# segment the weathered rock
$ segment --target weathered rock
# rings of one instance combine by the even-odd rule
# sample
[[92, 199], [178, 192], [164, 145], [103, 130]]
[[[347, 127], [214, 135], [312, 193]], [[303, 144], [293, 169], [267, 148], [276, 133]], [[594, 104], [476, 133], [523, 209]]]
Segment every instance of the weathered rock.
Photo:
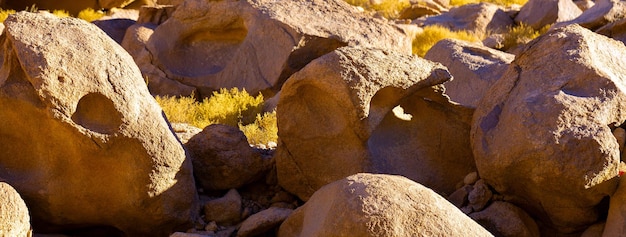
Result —
[[617, 176], [620, 157], [618, 144], [612, 134], [612, 129], [626, 121], [624, 83], [626, 72], [626, 47], [621, 43], [602, 36], [576, 25], [555, 29], [529, 44], [513, 62], [507, 71], [488, 92], [489, 96], [483, 98], [475, 113], [472, 128], [472, 143], [478, 171], [483, 179], [508, 200], [520, 206], [550, 226], [567, 233], [581, 231], [599, 218], [595, 207], [604, 197], [613, 193], [617, 183], [613, 177]]
[[29, 213], [28, 209], [24, 201], [16, 190], [8, 184], [4, 182], [0, 182], [0, 236], [31, 237], [31, 229]]
[[463, 181], [465, 185], [471, 185], [475, 183], [479, 180], [479, 177], [477, 172], [471, 172], [464, 177]]
[[[382, 19], [376, 19], [361, 13], [352, 6], [340, 0], [320, 0], [286, 1], [260, 0], [232, 1], [189, 0], [181, 4], [167, 21], [157, 27], [147, 43], [146, 47], [153, 56], [151, 62], [138, 62], [139, 68], [156, 66], [166, 73], [167, 78], [198, 89], [198, 97], [209, 96], [212, 92], [221, 88], [245, 88], [251, 95], [262, 91], [267, 95], [275, 94], [288, 77], [314, 59], [342, 46], [351, 45], [360, 45], [395, 50], [407, 54], [411, 54], [411, 40], [397, 27]], [[156, 95], [162, 92], [152, 90]]]
[[483, 226], [495, 236], [512, 237], [536, 237], [540, 236], [539, 228], [535, 222], [525, 211], [514, 205], [506, 202], [496, 201], [480, 212], [476, 212], [468, 215], [474, 220]]
[[422, 26], [435, 25], [440, 25], [455, 31], [463, 30], [475, 33], [479, 35], [483, 35], [505, 32], [508, 28], [514, 24], [513, 19], [495, 4], [487, 3], [480, 3], [476, 4], [469, 4], [453, 8], [448, 12], [435, 16], [419, 18], [413, 21], [415, 23]]
[[589, 9], [595, 5], [595, 2], [592, 0], [576, 0], [572, 1], [578, 6], [578, 8], [582, 10], [583, 11], [585, 11]]
[[451, 102], [442, 93], [441, 83], [450, 79], [448, 71], [441, 65], [413, 56], [407, 56], [375, 49], [344, 47], [313, 61], [289, 79], [281, 92], [277, 113], [280, 140], [275, 155], [279, 184], [287, 190], [305, 200], [316, 190], [324, 185], [347, 176], [361, 172], [399, 174], [416, 181], [441, 193], [450, 193], [454, 191], [457, 182], [474, 170], [474, 166], [468, 138], [468, 128], [472, 110]]
[[610, 201], [609, 208], [609, 212], [604, 229], [603, 236], [626, 236], [626, 182], [623, 182], [623, 177], [616, 192], [611, 196]]
[[448, 9], [436, 2], [432, 0], [418, 0], [411, 4], [411, 6], [403, 10], [400, 14], [399, 19], [415, 19], [423, 16], [430, 15], [437, 15], [442, 13], [448, 11]]
[[602, 237], [605, 225], [605, 223], [604, 222], [600, 222], [593, 225], [592, 225], [584, 231], [581, 235], [581, 237]]
[[116, 18], [118, 19], [110, 19], [98, 20], [91, 22], [98, 27], [119, 44], [121, 44], [128, 28], [136, 23], [135, 21], [130, 19], [122, 19]]
[[369, 174], [361, 173], [337, 181], [327, 185], [319, 190], [302, 206], [295, 210], [280, 227], [278, 236], [447, 236], [490, 236], [492, 235], [440, 196], [431, 190], [402, 176]]
[[214, 124], [208, 126], [201, 132], [190, 139], [185, 145], [189, 152], [193, 163], [194, 174], [201, 187], [210, 190], [225, 190], [233, 188], [238, 188], [257, 179], [270, 168], [270, 163], [262, 158], [260, 154], [249, 145], [246, 136], [237, 128], [231, 126], [218, 124]]
[[601, 34], [606, 36], [620, 41], [626, 44], [626, 18], [608, 24], [596, 30], [596, 33]]
[[204, 212], [205, 216], [204, 219], [208, 222], [214, 221], [220, 225], [230, 225], [238, 223], [241, 219], [242, 205], [242, 199], [239, 193], [234, 189], [230, 189], [226, 195], [220, 198], [212, 200], [208, 202], [204, 205]]
[[522, 8], [518, 15], [516, 16], [515, 21], [530, 26], [535, 29], [540, 29], [545, 26], [558, 22], [569, 21], [581, 15], [582, 11], [572, 0], [529, 0]]
[[171, 123], [171, 125], [172, 129], [181, 142], [182, 144], [186, 144], [192, 137], [203, 131], [199, 128], [185, 123]]
[[459, 208], [463, 207], [467, 205], [469, 201], [468, 200], [469, 193], [472, 191], [473, 187], [472, 185], [466, 185], [462, 187], [453, 192], [448, 198], [449, 201], [454, 205]]
[[468, 196], [469, 205], [473, 211], [480, 211], [484, 209], [492, 198], [493, 194], [489, 187], [485, 183], [482, 179], [476, 182]]
[[558, 27], [570, 24], [578, 24], [588, 29], [595, 30], [601, 27], [610, 23], [618, 21], [624, 19], [626, 10], [626, 2], [618, 0], [598, 0], [594, 6], [585, 11], [578, 17], [570, 21], [563, 22], [554, 26]]
[[445, 39], [440, 41], [431, 48], [423, 58], [440, 63], [447, 67], [454, 79], [444, 84], [446, 90], [445, 94], [449, 96], [451, 100], [459, 103], [465, 106], [475, 108], [480, 100], [491, 86], [502, 76], [515, 56], [513, 55], [483, 46], [459, 40], [449, 39]]
[[87, 225], [112, 226], [130, 235], [164, 236], [179, 228], [185, 228], [195, 217], [196, 194], [190, 161], [185, 157], [185, 151], [169, 128], [159, 106], [150, 95], [132, 58], [117, 44], [95, 26], [84, 21], [71, 18], [60, 19], [49, 15], [21, 12], [10, 16], [5, 22], [6, 28], [1, 40], [3, 56], [0, 72], [0, 105], [4, 108], [0, 113], [0, 164], [3, 178], [19, 192], [30, 207], [34, 223], [47, 223], [66, 227]]
[[279, 226], [283, 221], [289, 217], [293, 210], [284, 208], [271, 207], [267, 209], [253, 215], [252, 215], [244, 221], [243, 221], [239, 230], [236, 235], [242, 237], [254, 236], [258, 236], [263, 234], [270, 230]]
[[158, 5], [156, 6], [145, 6], [140, 9], [137, 21], [138, 24], [147, 24], [149, 23], [154, 25], [155, 27], [161, 24], [170, 18], [173, 14], [177, 7], [170, 5]]

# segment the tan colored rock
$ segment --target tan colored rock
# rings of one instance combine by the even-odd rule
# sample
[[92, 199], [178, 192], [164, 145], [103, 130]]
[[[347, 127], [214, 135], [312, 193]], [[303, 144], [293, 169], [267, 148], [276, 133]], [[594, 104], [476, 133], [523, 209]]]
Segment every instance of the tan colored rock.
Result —
[[626, 42], [626, 18], [608, 24], [596, 30], [596, 33], [601, 34], [614, 39], [622, 42]]
[[360, 173], [350, 176], [327, 185], [319, 190], [302, 206], [295, 210], [280, 227], [278, 236], [391, 236], [491, 236], [491, 234], [476, 223], [443, 198], [431, 190], [402, 176]]
[[271, 163], [267, 160], [262, 158], [260, 153], [253, 149], [249, 144], [245, 135], [237, 128], [231, 126], [218, 124], [214, 124], [208, 126], [201, 132], [192, 137], [185, 145], [192, 158], [194, 174], [200, 186], [208, 190], [226, 190], [239, 187], [252, 182], [258, 179], [271, 168]]
[[487, 91], [504, 73], [515, 56], [504, 52], [476, 44], [454, 39], [445, 39], [440, 41], [431, 48], [423, 58], [440, 63], [447, 67], [454, 79], [444, 84], [446, 89], [445, 94], [449, 96], [452, 101], [456, 102], [468, 107], [475, 108]]
[[[251, 95], [262, 91], [267, 97], [275, 94], [290, 75], [299, 70], [312, 60], [342, 46], [357, 45], [395, 50], [407, 54], [411, 54], [411, 40], [397, 27], [382, 19], [376, 19], [359, 12], [352, 6], [340, 0], [272, 1], [274, 0], [216, 1], [202, 0], [204, 1], [187, 1], [180, 5], [168, 20], [156, 28], [146, 45], [152, 56], [151, 62], [142, 61], [137, 63], [140, 68], [156, 66], [166, 74], [166, 78], [198, 89], [198, 97], [204, 97], [221, 88], [244, 87]], [[162, 92], [152, 90], [156, 95]]]
[[90, 225], [115, 227], [129, 235], [165, 236], [175, 230], [189, 225], [195, 218], [197, 196], [193, 179], [191, 163], [185, 156], [185, 151], [169, 128], [160, 108], [148, 92], [139, 72], [128, 53], [95, 26], [84, 21], [71, 18], [60, 19], [49, 15], [22, 12], [7, 17], [5, 33], [0, 40], [3, 56], [0, 72], [0, 105], [4, 108], [0, 113], [0, 135], [0, 164], [3, 168], [2, 175], [27, 201], [34, 221], [68, 227]]
[[619, 236], [621, 237], [626, 236], [626, 185], [622, 177], [620, 180], [620, 184], [616, 192], [610, 197], [609, 211], [608, 215], [602, 236]]
[[471, 185], [478, 181], [479, 177], [477, 172], [471, 172], [464, 177], [463, 182], [466, 185]]
[[4, 182], [0, 182], [0, 236], [25, 237], [30, 237], [32, 233], [30, 222], [30, 218], [28, 209], [24, 201], [16, 190], [8, 184]]
[[480, 211], [484, 209], [490, 201], [493, 195], [493, 193], [490, 189], [485, 183], [484, 180], [480, 179], [474, 185], [468, 196], [468, 200], [469, 204], [473, 211]]
[[513, 19], [498, 6], [490, 3], [479, 3], [475, 4], [468, 4], [453, 8], [452, 8], [447, 12], [439, 15], [419, 18], [412, 22], [421, 26], [436, 25], [440, 25], [455, 31], [460, 31], [462, 30], [472, 32], [478, 35], [485, 35], [505, 32], [508, 28], [514, 24]]
[[45, 0], [7, 0], [4, 4], [5, 8], [12, 9], [22, 10], [28, 7], [36, 6], [38, 9], [53, 10], [67, 10], [71, 15], [76, 15], [81, 11], [88, 8], [95, 9], [106, 9], [130, 7], [137, 8], [143, 5], [154, 5], [154, 0], [83, 0], [79, 1], [73, 0], [57, 0], [53, 1]]
[[139, 14], [137, 20], [137, 24], [146, 24], [150, 23], [156, 26], [160, 25], [171, 17], [176, 9], [176, 7], [169, 5], [159, 5], [155, 6], [144, 6], [139, 10]]
[[291, 215], [293, 211], [292, 209], [273, 207], [267, 209], [252, 215], [244, 221], [242, 223], [237, 233], [238, 237], [258, 236], [264, 234], [268, 231], [274, 228], [279, 227], [281, 223]]
[[435, 190], [441, 193], [452, 193], [455, 189], [456, 183], [468, 173], [475, 171], [468, 138], [469, 122], [472, 110], [450, 102], [442, 93], [443, 89], [440, 84], [450, 79], [448, 71], [441, 65], [413, 56], [408, 56], [382, 50], [356, 47], [344, 47], [315, 60], [289, 79], [281, 92], [277, 113], [280, 140], [275, 155], [279, 184], [305, 201], [316, 190], [324, 185], [347, 176], [361, 172], [400, 174]]
[[411, 6], [401, 11], [399, 19], [415, 19], [423, 16], [432, 15], [438, 15], [449, 10], [435, 1], [431, 0], [419, 0], [412, 2]]
[[516, 22], [525, 24], [535, 29], [540, 29], [545, 26], [558, 22], [562, 22], [572, 20], [581, 15], [583, 11], [571, 0], [529, 0], [523, 7], [515, 19]]
[[204, 216], [205, 221], [210, 222], [215, 221], [219, 225], [230, 225], [237, 224], [241, 220], [242, 206], [242, 199], [239, 193], [234, 189], [230, 189], [223, 197], [216, 199], [210, 201], [205, 204], [203, 210], [204, 210], [205, 218]]
[[533, 219], [523, 210], [512, 204], [500, 201], [494, 202], [482, 211], [473, 213], [468, 216], [483, 226], [495, 236], [512, 237], [539, 237], [540, 235], [539, 228]]
[[599, 214], [596, 207], [604, 197], [615, 192], [620, 156], [619, 147], [612, 133], [612, 127], [622, 124], [626, 119], [623, 107], [626, 103], [625, 83], [626, 79], [626, 47], [621, 43], [602, 36], [576, 25], [555, 29], [529, 44], [513, 62], [507, 71], [488, 92], [479, 105], [474, 115], [471, 138], [477, 167], [481, 177], [507, 200], [522, 207], [532, 215], [563, 233], [579, 232], [599, 219]]
[[558, 27], [569, 24], [578, 24], [584, 27], [592, 30], [596, 30], [610, 23], [618, 21], [624, 19], [626, 10], [626, 2], [618, 0], [597, 0], [594, 6], [585, 11], [578, 17], [570, 21], [568, 21], [555, 25]]

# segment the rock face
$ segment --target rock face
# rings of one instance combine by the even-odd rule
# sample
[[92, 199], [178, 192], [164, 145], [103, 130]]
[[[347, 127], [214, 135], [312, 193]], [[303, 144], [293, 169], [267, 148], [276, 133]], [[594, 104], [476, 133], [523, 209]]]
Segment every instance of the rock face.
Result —
[[194, 219], [197, 196], [192, 175], [191, 162], [187, 159], [183, 148], [170, 129], [159, 106], [150, 95], [132, 58], [117, 44], [95, 26], [78, 19], [66, 18], [60, 19], [50, 15], [21, 12], [11, 16], [5, 21], [6, 29], [0, 40], [3, 55], [0, 73], [0, 105], [4, 108], [0, 113], [0, 175], [20, 193], [31, 209], [32, 216], [35, 221], [63, 227], [87, 225], [112, 226], [130, 235], [162, 236], [188, 224]]
[[444, 39], [435, 44], [427, 53], [424, 58], [432, 61], [441, 63], [448, 68], [454, 79], [444, 84], [446, 89], [445, 93], [454, 101], [469, 107], [475, 108], [480, 100], [491, 86], [502, 76], [515, 56], [512, 54], [505, 53], [497, 50], [459, 40], [451, 39]]
[[294, 211], [280, 227], [278, 236], [446, 236], [492, 236], [489, 232], [484, 229], [443, 198], [431, 190], [402, 176], [366, 174], [362, 173], [350, 176], [325, 186], [314, 194], [309, 201]]
[[496, 236], [513, 237], [535, 237], [540, 236], [539, 228], [533, 219], [523, 210], [509, 203], [497, 201], [490, 205], [483, 211], [470, 214], [469, 216]]
[[528, 25], [535, 29], [539, 29], [547, 25], [557, 22], [569, 21], [581, 15], [582, 11], [572, 0], [529, 0], [522, 8], [517, 16], [516, 15], [515, 21]]
[[185, 145], [189, 152], [192, 158], [194, 173], [200, 186], [208, 190], [225, 190], [233, 188], [238, 188], [257, 179], [270, 168], [270, 163], [262, 158], [261, 155], [249, 146], [246, 136], [237, 128], [226, 125], [214, 124], [207, 127], [201, 132], [190, 139]]
[[481, 177], [507, 199], [523, 208], [547, 224], [565, 233], [583, 230], [599, 218], [595, 207], [604, 197], [613, 193], [616, 187], [616, 181], [613, 177], [617, 176], [620, 159], [619, 146], [611, 131], [626, 121], [624, 83], [626, 79], [626, 47], [621, 43], [596, 34], [575, 24], [552, 31], [529, 44], [513, 62], [507, 71], [488, 92], [477, 108], [472, 125], [472, 144], [478, 170]]
[[450, 102], [442, 93], [443, 88], [440, 84], [450, 79], [448, 71], [441, 65], [413, 56], [407, 56], [381, 50], [356, 47], [344, 47], [315, 60], [288, 79], [281, 92], [277, 112], [279, 135], [279, 144], [275, 155], [279, 184], [305, 201], [316, 190], [326, 184], [359, 172], [400, 174], [442, 193], [451, 193], [466, 174], [473, 171], [474, 164], [469, 143], [469, 123], [472, 110]]
[[[178, 6], [171, 18], [156, 28], [146, 44], [152, 60], [137, 62], [140, 68], [157, 66], [164, 74], [165, 78], [197, 89], [201, 97], [221, 88], [243, 87], [251, 94], [263, 91], [267, 96], [276, 93], [287, 78], [312, 60], [342, 46], [357, 45], [376, 47], [399, 51], [407, 54], [411, 54], [411, 41], [399, 28], [379, 19], [369, 17], [341, 0], [320, 0], [286, 1], [260, 0], [232, 1], [187, 0]], [[162, 92], [152, 90], [156, 95]]]
[[463, 30], [482, 35], [489, 33], [498, 33], [506, 31], [508, 27], [512, 26], [514, 23], [510, 16], [497, 6], [497, 5], [489, 3], [479, 3], [477, 4], [469, 4], [450, 9], [450, 11], [439, 15], [416, 19], [414, 23], [425, 26], [432, 25], [440, 25], [455, 31]]
[[0, 236], [30, 237], [32, 233], [31, 232], [30, 219], [27, 207], [24, 201], [16, 190], [8, 184], [0, 181]]

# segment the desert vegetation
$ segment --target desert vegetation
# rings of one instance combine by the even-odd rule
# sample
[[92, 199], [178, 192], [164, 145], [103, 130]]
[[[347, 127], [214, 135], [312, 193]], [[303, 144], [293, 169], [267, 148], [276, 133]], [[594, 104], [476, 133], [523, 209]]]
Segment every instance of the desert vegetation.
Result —
[[519, 5], [523, 5], [529, 0], [451, 0], [449, 5], [455, 6], [459, 6], [469, 4], [485, 2], [505, 6], [509, 6], [515, 4]]
[[358, 0], [346, 0], [346, 2], [352, 5], [361, 7], [366, 10], [376, 12], [387, 18], [397, 18], [402, 10], [410, 6], [410, 2], [407, 0], [384, 0], [380, 1]]
[[427, 26], [423, 28], [423, 32], [417, 34], [413, 40], [413, 53], [422, 57], [427, 53], [429, 49], [433, 46], [439, 41], [443, 39], [457, 39], [466, 41], [471, 42], [478, 42], [482, 39], [475, 34], [465, 31], [453, 31], [445, 27], [437, 25], [433, 25], [431, 26]]
[[[68, 11], [61, 9], [56, 9], [49, 11], [54, 15], [61, 18], [68, 17], [75, 17], [86, 21], [91, 22], [100, 18], [106, 15], [104, 12], [95, 10], [90, 8], [88, 8], [79, 12], [76, 16], [72, 16]], [[15, 9], [0, 9], [0, 22], [2, 22], [11, 14], [17, 13]], [[33, 6], [26, 8], [25, 11], [34, 12], [40, 11], [34, 4]]]
[[240, 128], [247, 137], [250, 144], [266, 144], [270, 142], [276, 142], [277, 138], [276, 112], [263, 112], [264, 100], [263, 95], [253, 96], [249, 94], [246, 90], [240, 90], [236, 88], [229, 89], [222, 89], [213, 93], [213, 95], [200, 101], [194, 97], [163, 97], [157, 96], [156, 99], [171, 122], [190, 124], [197, 127], [202, 128], [212, 124], [224, 124]]

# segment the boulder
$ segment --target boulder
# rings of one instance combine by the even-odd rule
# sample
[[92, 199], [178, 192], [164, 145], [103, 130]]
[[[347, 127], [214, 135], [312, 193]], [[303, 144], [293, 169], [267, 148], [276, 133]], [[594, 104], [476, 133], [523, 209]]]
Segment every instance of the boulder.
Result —
[[45, 14], [22, 12], [7, 17], [5, 31], [0, 40], [3, 56], [0, 71], [0, 105], [4, 108], [0, 113], [0, 158], [1, 176], [20, 193], [30, 208], [33, 222], [68, 228], [79, 226], [107, 226], [116, 228], [130, 235], [165, 236], [176, 229], [187, 227], [195, 218], [197, 196], [193, 179], [191, 163], [186, 157], [184, 149], [171, 130], [159, 106], [149, 93], [138, 69], [127, 52], [94, 25], [75, 18], [59, 18]]
[[99, 27], [103, 31], [110, 37], [114, 40], [119, 44], [121, 44], [128, 28], [136, 23], [135, 20], [129, 19], [117, 18], [112, 19], [102, 19], [93, 21], [92, 23]]
[[413, 21], [413, 23], [423, 26], [434, 25], [440, 25], [455, 31], [468, 31], [480, 35], [485, 35], [504, 32], [515, 23], [513, 19], [497, 5], [489, 3], [479, 3], [475, 4], [468, 4], [453, 8], [447, 12], [439, 15], [419, 18]]
[[205, 221], [210, 222], [214, 221], [220, 225], [232, 225], [237, 223], [241, 220], [242, 206], [242, 198], [239, 193], [235, 189], [230, 189], [223, 197], [216, 199], [207, 202], [204, 206]]
[[[262, 92], [269, 98], [278, 91], [285, 80], [312, 60], [342, 46], [355, 45], [383, 48], [397, 51], [407, 54], [411, 54], [411, 39], [399, 28], [383, 19], [376, 19], [359, 12], [356, 8], [340, 0], [314, 0], [292, 1], [257, 0], [233, 1], [187, 0], [178, 6], [170, 18], [157, 27], [145, 46], [149, 50], [152, 60], [136, 62], [140, 68], [147, 67], [149, 71], [155, 66], [165, 73], [167, 79], [198, 89], [198, 97], [210, 96], [212, 92], [221, 88], [244, 88], [251, 94]], [[162, 92], [152, 90], [156, 95]]]
[[619, 20], [624, 19], [626, 10], [626, 2], [619, 0], [597, 0], [594, 6], [585, 11], [579, 16], [573, 20], [560, 23], [555, 25], [557, 27], [570, 24], [578, 24], [582, 26], [591, 30], [596, 30], [601, 27], [608, 24]]
[[4, 182], [0, 182], [0, 236], [29, 237], [32, 235], [29, 213], [28, 209], [24, 201], [16, 190], [8, 184]]
[[626, 18], [619, 20], [608, 24], [602, 27], [595, 31], [595, 32], [620, 41], [626, 44]]
[[626, 236], [626, 186], [625, 182], [621, 182], [616, 192], [610, 197], [609, 211], [605, 226], [604, 227], [603, 236]]
[[615, 192], [620, 158], [619, 146], [611, 131], [626, 121], [626, 95], [622, 88], [626, 88], [626, 47], [621, 43], [594, 33], [577, 25], [554, 29], [527, 45], [501, 78], [493, 86], [477, 107], [472, 124], [471, 140], [478, 170], [481, 177], [507, 200], [525, 209], [532, 215], [563, 233], [581, 231], [599, 218], [597, 206], [603, 198]]
[[274, 207], [269, 208], [252, 215], [242, 222], [241, 226], [236, 235], [239, 237], [259, 236], [277, 227], [279, 227], [282, 222], [289, 217], [293, 211], [292, 209]]
[[431, 0], [419, 0], [412, 3], [410, 7], [404, 9], [400, 13], [399, 19], [415, 19], [423, 16], [430, 15], [438, 15], [449, 10], [435, 1]]
[[445, 39], [440, 41], [431, 48], [423, 58], [440, 63], [447, 67], [454, 79], [444, 84], [446, 89], [445, 94], [449, 96], [452, 101], [457, 102], [465, 106], [475, 108], [487, 91], [504, 73], [515, 56], [504, 52], [476, 44], [454, 39]]
[[443, 198], [431, 190], [402, 176], [359, 173], [334, 182], [325, 186], [316, 192], [305, 204], [294, 211], [280, 227], [278, 236], [425, 236], [492, 236], [491, 234]]
[[470, 217], [489, 231], [495, 236], [512, 237], [536, 237], [540, 236], [539, 228], [533, 219], [523, 210], [510, 203], [499, 201], [494, 202], [482, 211], [473, 213], [469, 215]]
[[200, 186], [205, 189], [210, 190], [226, 190], [243, 186], [256, 180], [271, 168], [271, 161], [262, 158], [260, 153], [250, 146], [245, 135], [237, 128], [231, 126], [218, 124], [214, 124], [206, 127], [202, 131], [191, 138], [185, 145], [192, 158], [194, 174]]
[[517, 16], [516, 15], [515, 21], [532, 27], [537, 30], [545, 26], [558, 22], [569, 21], [581, 15], [582, 11], [572, 0], [529, 0], [522, 8]]
[[171, 126], [173, 131], [184, 146], [192, 137], [193, 137], [198, 134], [203, 130], [199, 128], [189, 124], [183, 123], [171, 123]]
[[279, 185], [305, 200], [316, 190], [326, 184], [359, 172], [400, 174], [435, 190], [440, 193], [453, 193], [457, 184], [468, 173], [474, 171], [474, 164], [469, 143], [469, 128], [470, 118], [473, 110], [451, 102], [443, 93], [442, 83], [450, 79], [450, 74], [442, 65], [419, 58], [382, 50], [357, 47], [344, 47], [315, 60], [289, 79], [281, 92], [277, 111], [279, 142], [275, 155]]

